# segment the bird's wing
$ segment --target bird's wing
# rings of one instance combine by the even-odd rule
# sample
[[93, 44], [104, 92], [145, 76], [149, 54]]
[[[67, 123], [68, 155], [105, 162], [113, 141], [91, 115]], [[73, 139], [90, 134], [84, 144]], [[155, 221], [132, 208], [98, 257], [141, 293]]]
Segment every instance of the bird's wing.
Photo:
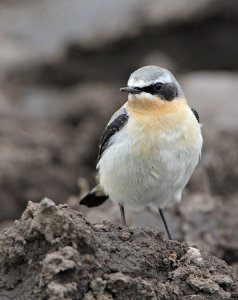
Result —
[[107, 125], [102, 135], [99, 147], [99, 155], [98, 160], [100, 160], [101, 156], [108, 146], [110, 140], [112, 136], [118, 132], [127, 122], [129, 117], [127, 112], [125, 108], [123, 107], [114, 113], [114, 114]]
[[[129, 117], [125, 108], [122, 107], [113, 115], [103, 133], [99, 147], [99, 157], [98, 159], [99, 161], [103, 153], [108, 146], [109, 144], [110, 138], [120, 130], [126, 123]], [[104, 203], [108, 198], [108, 197], [105, 193], [100, 185], [98, 185], [92, 189], [87, 195], [80, 200], [80, 204], [84, 205], [88, 207], [95, 207], [100, 205]]]
[[198, 113], [195, 109], [191, 108], [191, 110], [195, 116], [198, 122], [199, 122], [199, 114]]

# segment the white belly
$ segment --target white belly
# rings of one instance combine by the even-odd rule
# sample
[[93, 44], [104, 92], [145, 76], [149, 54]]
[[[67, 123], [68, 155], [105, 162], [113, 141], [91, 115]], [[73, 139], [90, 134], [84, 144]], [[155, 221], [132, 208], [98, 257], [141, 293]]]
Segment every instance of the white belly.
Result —
[[[119, 132], [112, 137], [111, 144], [104, 153], [98, 164], [100, 184], [113, 201], [136, 209], [140, 209], [147, 206], [152, 206], [163, 207], [168, 200], [173, 199], [180, 201], [182, 192], [199, 160], [202, 144], [202, 138], [200, 129], [200, 125], [194, 122], [194, 117], [183, 125], [175, 130], [173, 130], [161, 133], [160, 131], [149, 134], [147, 129], [143, 127], [137, 127], [133, 120], [129, 120], [128, 124]], [[194, 127], [194, 133], [197, 139], [191, 139], [191, 123]]]

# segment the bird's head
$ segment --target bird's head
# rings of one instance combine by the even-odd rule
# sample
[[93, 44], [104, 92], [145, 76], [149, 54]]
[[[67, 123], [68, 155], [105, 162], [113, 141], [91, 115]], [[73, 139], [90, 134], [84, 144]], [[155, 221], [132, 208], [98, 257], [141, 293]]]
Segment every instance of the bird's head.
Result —
[[120, 88], [120, 91], [129, 93], [129, 99], [138, 100], [160, 100], [169, 102], [184, 96], [183, 95], [183, 92], [179, 84], [172, 74], [166, 69], [155, 66], [147, 66], [140, 68], [133, 72], [130, 77], [128, 81], [127, 87]]

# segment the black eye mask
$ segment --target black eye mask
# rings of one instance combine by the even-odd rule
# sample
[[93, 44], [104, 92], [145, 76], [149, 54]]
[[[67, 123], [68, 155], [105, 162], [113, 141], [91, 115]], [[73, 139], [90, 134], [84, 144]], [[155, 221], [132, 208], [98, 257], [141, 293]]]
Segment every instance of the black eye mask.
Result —
[[171, 101], [172, 100], [178, 96], [178, 89], [176, 84], [172, 82], [170, 83], [165, 83], [157, 82], [159, 83], [152, 84], [148, 86], [140, 88], [138, 87], [136, 87], [136, 89], [142, 92], [150, 93], [150, 94], [159, 96], [162, 99], [167, 101]]

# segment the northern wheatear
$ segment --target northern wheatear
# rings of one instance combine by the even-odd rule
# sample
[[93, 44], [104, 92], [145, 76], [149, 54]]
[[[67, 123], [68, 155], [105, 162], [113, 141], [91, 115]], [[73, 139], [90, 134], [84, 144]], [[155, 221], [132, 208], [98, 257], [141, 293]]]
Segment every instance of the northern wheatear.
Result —
[[102, 136], [99, 148], [99, 159], [97, 164], [99, 183], [93, 190], [80, 201], [81, 204], [91, 207], [100, 205], [109, 197], [114, 202], [119, 204], [123, 226], [126, 225], [124, 207], [130, 207], [137, 210], [150, 206], [158, 208], [169, 238], [171, 238], [162, 210], [168, 200], [180, 201], [182, 192], [199, 161], [203, 142], [201, 132], [198, 113], [188, 106], [183, 92], [179, 84], [174, 77], [168, 70], [155, 66], [145, 66], [132, 73], [129, 79], [127, 87], [119, 89], [129, 94], [128, 100], [111, 118]]

